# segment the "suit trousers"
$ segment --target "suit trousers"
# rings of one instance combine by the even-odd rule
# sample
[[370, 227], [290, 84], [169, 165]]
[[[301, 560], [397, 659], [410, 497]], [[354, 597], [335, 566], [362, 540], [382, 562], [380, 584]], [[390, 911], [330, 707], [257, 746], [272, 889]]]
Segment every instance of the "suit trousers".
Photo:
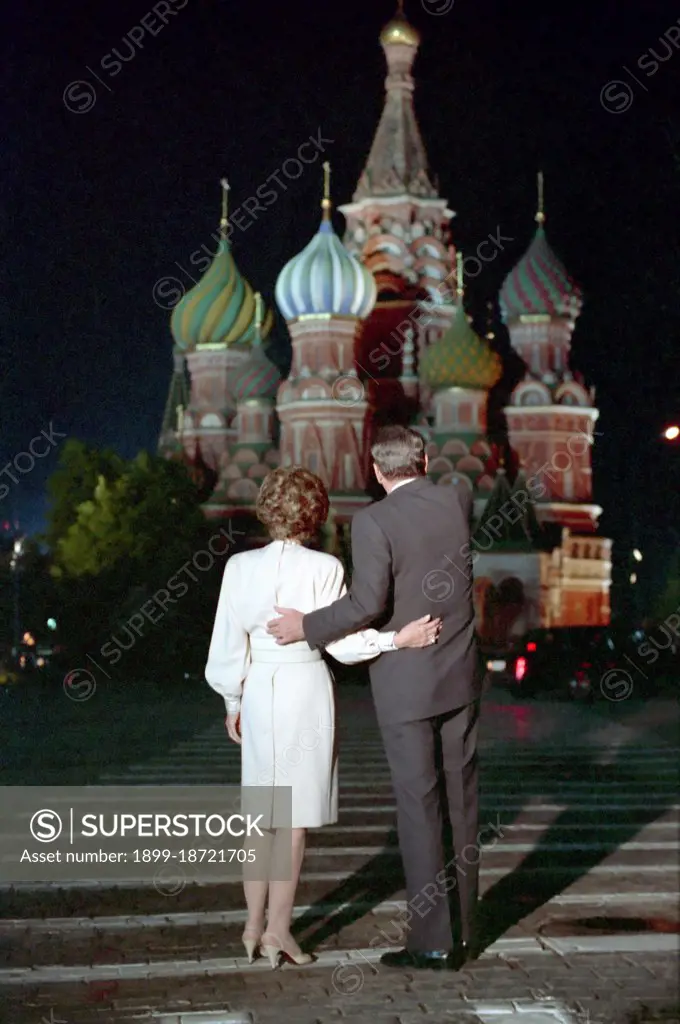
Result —
[[[453, 949], [453, 915], [458, 917], [460, 940], [469, 942], [477, 899], [480, 855], [478, 827], [478, 767], [477, 744], [479, 716], [479, 700], [453, 711], [422, 720], [382, 724], [381, 729], [396, 798], [398, 835], [406, 882], [407, 908], [405, 923], [408, 927], [406, 946], [411, 952]], [[445, 864], [443, 804], [447, 805], [452, 836], [454, 857]]]

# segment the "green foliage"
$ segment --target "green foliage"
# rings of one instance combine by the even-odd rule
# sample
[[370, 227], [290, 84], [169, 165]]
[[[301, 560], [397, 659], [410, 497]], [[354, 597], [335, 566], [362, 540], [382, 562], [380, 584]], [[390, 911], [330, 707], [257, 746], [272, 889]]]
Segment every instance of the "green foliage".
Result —
[[116, 477], [100, 473], [89, 496], [77, 505], [74, 520], [57, 540], [54, 552], [55, 575], [75, 578], [114, 573], [121, 581], [133, 585], [147, 578], [172, 567], [178, 554], [190, 549], [204, 523], [196, 490], [182, 465], [142, 451], [133, 461], [122, 465]]
[[62, 446], [57, 470], [51, 475], [47, 486], [50, 503], [47, 528], [44, 539], [53, 552], [56, 548], [59, 540], [65, 536], [70, 526], [76, 521], [79, 505], [93, 497], [96, 485], [100, 477], [110, 480], [117, 478], [123, 470], [124, 462], [116, 453], [108, 449], [100, 450], [89, 447], [81, 441], [70, 439]]
[[[52, 572], [60, 597], [59, 630], [67, 646], [70, 668], [83, 663], [87, 655], [102, 663], [101, 648], [116, 633], [125, 652], [116, 674], [136, 679], [182, 672], [189, 662], [192, 668], [204, 664], [221, 574], [220, 562], [210, 571], [192, 569], [185, 595], [163, 607], [154, 596], [202, 550], [219, 528], [207, 522], [199, 505], [199, 495], [183, 464], [142, 452], [130, 462], [76, 444], [66, 455], [49, 490], [55, 501], [49, 526], [52, 540]], [[143, 627], [133, 634], [132, 646], [124, 639], [130, 619], [139, 623], [143, 615]], [[155, 602], [150, 618], [139, 610], [150, 601]], [[68, 481], [74, 482], [74, 497], [69, 506]], [[222, 538], [214, 550], [223, 552], [227, 547]]]

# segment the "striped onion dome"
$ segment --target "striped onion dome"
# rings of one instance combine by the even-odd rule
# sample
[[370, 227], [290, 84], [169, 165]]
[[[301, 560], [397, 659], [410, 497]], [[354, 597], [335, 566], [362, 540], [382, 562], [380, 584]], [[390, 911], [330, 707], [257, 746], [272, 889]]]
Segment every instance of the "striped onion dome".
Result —
[[246, 401], [252, 399], [272, 399], [276, 397], [281, 378], [278, 368], [270, 361], [265, 352], [260, 340], [256, 337], [250, 355], [238, 368], [230, 378], [230, 389], [237, 402]]
[[352, 255], [347, 251], [333, 229], [327, 206], [319, 230], [306, 247], [285, 265], [277, 280], [275, 294], [278, 306], [286, 320], [290, 322], [301, 316], [327, 315], [334, 314], [364, 319], [371, 311], [377, 298], [376, 284], [372, 274]]
[[423, 354], [420, 367], [420, 377], [434, 390], [457, 387], [479, 390], [490, 390], [502, 376], [502, 363], [500, 358], [470, 326], [461, 302], [450, 326], [439, 340], [430, 345]]
[[504, 281], [499, 296], [501, 316], [505, 323], [510, 323], [526, 315], [547, 315], [573, 321], [578, 317], [582, 306], [582, 293], [548, 244], [543, 227], [541, 223], [528, 250]]
[[[226, 239], [222, 237], [215, 257], [202, 279], [188, 291], [174, 308], [171, 318], [171, 331], [178, 348], [191, 349], [206, 346], [242, 346], [252, 344], [255, 338], [255, 322], [256, 314], [254, 293], [250, 285], [241, 275], [236, 265]], [[273, 324], [273, 312], [268, 309], [262, 325], [262, 336], [267, 337]]]

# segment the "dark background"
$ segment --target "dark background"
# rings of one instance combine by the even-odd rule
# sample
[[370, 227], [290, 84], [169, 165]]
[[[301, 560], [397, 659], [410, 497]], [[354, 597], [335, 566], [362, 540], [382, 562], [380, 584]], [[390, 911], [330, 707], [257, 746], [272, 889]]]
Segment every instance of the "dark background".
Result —
[[[100, 64], [115, 48], [129, 56], [124, 37], [153, 6], [147, 3], [45, 5], [26, 0], [5, 10], [2, 75], [5, 132], [1, 156], [3, 288], [0, 310], [2, 466], [52, 422], [58, 431], [132, 455], [141, 447], [155, 447], [172, 364], [168, 314], [151, 297], [155, 281], [178, 270], [218, 229], [221, 175], [229, 177], [234, 208], [319, 129], [334, 142], [328, 148], [336, 204], [350, 200], [381, 111], [385, 67], [377, 33], [394, 12], [393, 0], [346, 0], [340, 5], [309, 0], [271, 6], [211, 0], [188, 0], [155, 38], [147, 32], [138, 51], [114, 78]], [[680, 26], [680, 8], [664, 2], [543, 4], [456, 0], [450, 11], [435, 16], [446, 0], [409, 0], [406, 12], [424, 37], [415, 68], [417, 114], [440, 191], [457, 213], [452, 235], [465, 254], [498, 228], [515, 241], [468, 286], [467, 299], [482, 328], [484, 308], [533, 236], [537, 169], [545, 171], [548, 239], [585, 292], [585, 307], [574, 334], [573, 363], [595, 384], [601, 413], [594, 459], [595, 497], [605, 508], [601, 531], [616, 539], [619, 559], [635, 544], [644, 549], [643, 577], [655, 588], [677, 542], [680, 501], [680, 448], [659, 442], [662, 426], [680, 417], [680, 247], [677, 214], [680, 191], [680, 122], [671, 118], [680, 96], [680, 52], [658, 40], [672, 25]], [[316, 163], [245, 232], [234, 232], [234, 253], [242, 271], [271, 303], [277, 272], [318, 227], [321, 169]], [[45, 477], [56, 461], [55, 453], [38, 463], [0, 504], [0, 515], [31, 531], [43, 525]], [[88, 113], [71, 113], [63, 103], [64, 89], [80, 78], [94, 87], [97, 101]], [[612, 78], [628, 83], [632, 105], [622, 113], [607, 112], [601, 102], [601, 91]], [[651, 50], [666, 61], [650, 76]], [[285, 346], [286, 330], [278, 323], [279, 346]]]

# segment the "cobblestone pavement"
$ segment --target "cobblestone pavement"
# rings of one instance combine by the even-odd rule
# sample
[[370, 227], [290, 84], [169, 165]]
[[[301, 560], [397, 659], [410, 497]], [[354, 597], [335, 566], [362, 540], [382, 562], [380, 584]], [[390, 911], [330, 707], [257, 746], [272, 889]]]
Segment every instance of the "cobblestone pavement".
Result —
[[[403, 904], [401, 868], [392, 828], [394, 809], [388, 773], [366, 690], [348, 687], [340, 695], [341, 751], [340, 823], [312, 835], [298, 897], [298, 939], [320, 957], [310, 969], [272, 972], [258, 963], [249, 968], [241, 957], [242, 897], [239, 885], [185, 886], [170, 898], [154, 889], [150, 873], [129, 888], [97, 887], [43, 890], [4, 887], [0, 895], [0, 1021], [10, 1024], [83, 1024], [151, 1020], [151, 1013], [173, 1012], [166, 1024], [220, 1024], [226, 1013], [250, 1012], [256, 1022], [375, 1021], [408, 1024], [421, 1020], [474, 1024], [520, 1019], [527, 1024], [561, 1021], [624, 1023], [631, 1008], [644, 1002], [657, 1007], [677, 1002], [678, 852], [678, 751], [672, 742], [679, 709], [668, 700], [643, 704], [604, 702], [592, 708], [547, 702], [516, 703], [500, 689], [488, 694], [483, 708], [481, 830], [488, 838], [481, 865], [480, 935], [485, 953], [458, 974], [402, 973], [377, 965], [379, 953], [400, 943], [394, 917]], [[146, 762], [100, 776], [100, 784], [236, 782], [239, 751], [226, 740], [221, 721]], [[223, 1016], [184, 1017], [201, 1011]]]
[[155, 1013], [168, 1014], [168, 1024], [206, 1024], [211, 1018], [197, 1015], [223, 1011], [212, 1018], [215, 1023], [242, 1020], [248, 1012], [257, 1024], [335, 1024], [344, 1020], [385, 1024], [444, 1024], [511, 1024], [625, 1024], [633, 1007], [642, 1004], [655, 1009], [679, 1003], [677, 956], [652, 954], [602, 954], [565, 957], [550, 955], [482, 958], [455, 975], [401, 972], [359, 964], [301, 970], [283, 968], [279, 973], [257, 969], [236, 974], [155, 979], [151, 981], [68, 983], [4, 991], [4, 1024], [102, 1024], [138, 1024]]

